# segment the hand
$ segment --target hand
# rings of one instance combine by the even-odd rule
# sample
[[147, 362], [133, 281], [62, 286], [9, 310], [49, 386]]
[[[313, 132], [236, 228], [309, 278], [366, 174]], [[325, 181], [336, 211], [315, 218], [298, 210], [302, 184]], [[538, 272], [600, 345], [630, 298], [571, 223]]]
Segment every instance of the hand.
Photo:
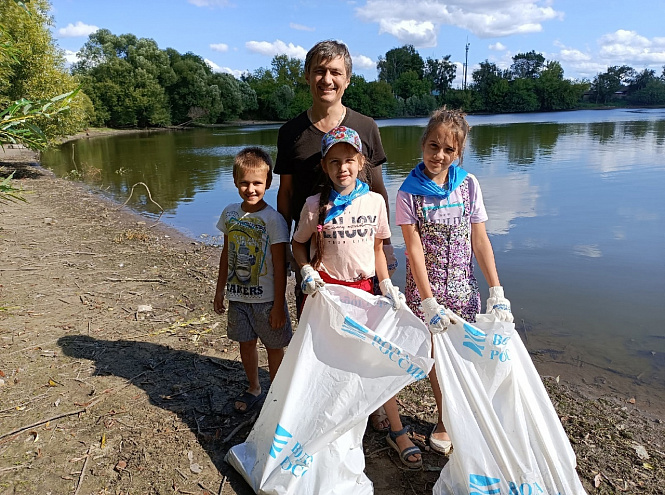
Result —
[[383, 244], [383, 249], [387, 264], [389, 273], [389, 276], [392, 276], [396, 270], [398, 266], [398, 262], [396, 257], [394, 253], [394, 249], [392, 244]]
[[285, 325], [286, 321], [286, 314], [284, 310], [284, 305], [279, 306], [273, 303], [272, 309], [269, 314], [269, 323], [272, 329], [281, 329]]
[[486, 309], [486, 313], [495, 315], [498, 320], [511, 323], [514, 319], [513, 314], [512, 316], [510, 301], [504, 297], [503, 286], [495, 286], [489, 288], [489, 297], [487, 300]]
[[293, 255], [291, 245], [290, 243], [287, 243], [285, 258], [286, 264], [286, 273], [287, 279], [291, 274], [295, 272], [294, 268], [298, 266]]
[[318, 272], [309, 264], [305, 264], [301, 269], [301, 274], [302, 278], [301, 289], [304, 294], [310, 295], [315, 293], [326, 284], [322, 279]]
[[381, 281], [379, 285], [381, 290], [382, 294], [391, 301], [394, 310], [399, 310], [405, 302], [405, 296], [399, 291], [399, 287], [393, 285], [390, 279], [388, 278]]
[[219, 314], [223, 314], [226, 310], [226, 308], [224, 302], [224, 290], [220, 290], [222, 291], [216, 291], [213, 303], [213, 307], [215, 312]]
[[438, 304], [433, 296], [422, 301], [421, 305], [430, 331], [433, 334], [445, 332], [450, 324], [450, 319], [447, 314], [448, 310], [442, 305]]

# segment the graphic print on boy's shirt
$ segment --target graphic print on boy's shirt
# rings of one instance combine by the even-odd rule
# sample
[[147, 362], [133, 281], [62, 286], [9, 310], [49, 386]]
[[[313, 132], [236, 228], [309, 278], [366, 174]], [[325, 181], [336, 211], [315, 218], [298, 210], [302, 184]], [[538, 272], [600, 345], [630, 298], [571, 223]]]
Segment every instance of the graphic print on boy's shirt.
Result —
[[265, 259], [265, 254], [269, 247], [265, 223], [259, 218], [247, 218], [241, 219], [231, 216], [226, 220], [229, 227], [228, 233], [229, 243], [229, 271], [227, 281], [227, 293], [252, 297], [255, 296], [260, 297], [263, 293], [263, 287], [259, 283], [260, 277], [267, 274]]
[[228, 271], [226, 289], [226, 297], [230, 300], [249, 302], [266, 302], [274, 300], [274, 275], [271, 245], [288, 242], [289, 235], [285, 220], [278, 212], [268, 205], [263, 209], [257, 212], [249, 213], [243, 211], [240, 204], [232, 204], [225, 208], [220, 218], [217, 227], [228, 237]]

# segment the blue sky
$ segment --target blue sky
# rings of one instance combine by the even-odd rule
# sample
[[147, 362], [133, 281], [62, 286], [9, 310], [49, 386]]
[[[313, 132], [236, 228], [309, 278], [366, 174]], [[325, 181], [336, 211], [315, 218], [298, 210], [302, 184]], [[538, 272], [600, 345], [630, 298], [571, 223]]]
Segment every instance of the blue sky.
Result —
[[560, 61], [567, 78], [592, 78], [609, 66], [626, 64], [638, 70], [650, 68], [660, 75], [665, 64], [665, 2], [661, 0], [640, 0], [632, 2], [609, 0], [362, 0], [355, 1], [205, 0], [106, 0], [52, 0], [53, 35], [71, 62], [92, 31], [103, 27], [116, 34], [131, 33], [139, 37], [153, 38], [162, 49], [170, 47], [182, 53], [191, 51], [205, 58], [215, 70], [232, 73], [237, 77], [243, 72], [269, 66], [273, 56], [282, 53], [303, 59], [308, 49], [319, 40], [339, 39], [348, 45], [354, 61], [354, 71], [369, 80], [377, 79], [376, 63], [389, 49], [412, 43], [423, 57], [440, 58], [448, 54], [458, 66], [455, 86], [461, 85], [465, 46], [469, 42], [469, 76], [478, 63], [487, 59], [503, 68], [509, 67], [515, 54], [535, 50], [550, 60]]

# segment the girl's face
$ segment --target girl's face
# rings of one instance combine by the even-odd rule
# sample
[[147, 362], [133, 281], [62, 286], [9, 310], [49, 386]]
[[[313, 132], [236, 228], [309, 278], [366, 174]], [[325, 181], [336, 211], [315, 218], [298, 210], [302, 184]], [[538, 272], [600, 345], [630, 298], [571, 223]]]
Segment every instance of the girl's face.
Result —
[[342, 195], [346, 195], [352, 192], [355, 186], [359, 171], [363, 169], [364, 160], [363, 156], [350, 144], [342, 142], [334, 145], [330, 148], [321, 162], [322, 167], [324, 171], [330, 178], [336, 192]]
[[439, 125], [430, 132], [422, 146], [423, 160], [425, 167], [424, 173], [437, 184], [442, 185], [446, 181], [448, 169], [453, 162], [459, 158], [459, 152], [458, 145], [454, 135], [448, 127], [443, 125]]

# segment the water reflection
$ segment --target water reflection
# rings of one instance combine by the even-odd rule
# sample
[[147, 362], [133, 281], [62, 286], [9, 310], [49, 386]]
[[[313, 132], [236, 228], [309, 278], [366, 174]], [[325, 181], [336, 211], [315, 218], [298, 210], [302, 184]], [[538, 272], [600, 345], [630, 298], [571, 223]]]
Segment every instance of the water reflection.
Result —
[[[554, 339], [597, 363], [608, 363], [661, 384], [665, 383], [663, 326], [656, 312], [665, 294], [665, 214], [660, 197], [665, 186], [665, 109], [642, 111], [613, 111], [468, 117], [472, 126], [463, 166], [479, 178], [490, 219], [487, 224], [502, 279], [520, 321], [524, 320], [534, 334]], [[102, 187], [117, 200], [124, 203], [131, 185], [142, 180], [150, 187], [153, 198], [167, 210], [164, 220], [192, 235], [216, 235], [215, 224], [223, 206], [238, 199], [231, 174], [233, 156], [245, 145], [263, 146], [275, 157], [278, 126], [249, 127], [126, 135], [77, 141], [43, 154], [42, 162], [61, 176], [73, 169], [72, 154], [79, 168], [84, 163], [101, 169], [91, 184]], [[391, 223], [394, 227], [394, 198], [404, 178], [421, 159], [420, 140], [427, 119], [406, 119], [379, 122], [382, 139], [389, 160], [383, 171], [391, 203]], [[157, 214], [142, 190], [139, 197], [129, 204], [140, 211]], [[393, 241], [403, 261], [404, 247], [400, 229], [393, 227]], [[278, 176], [265, 198], [275, 207]], [[404, 262], [394, 278], [399, 286], [404, 284]]]

